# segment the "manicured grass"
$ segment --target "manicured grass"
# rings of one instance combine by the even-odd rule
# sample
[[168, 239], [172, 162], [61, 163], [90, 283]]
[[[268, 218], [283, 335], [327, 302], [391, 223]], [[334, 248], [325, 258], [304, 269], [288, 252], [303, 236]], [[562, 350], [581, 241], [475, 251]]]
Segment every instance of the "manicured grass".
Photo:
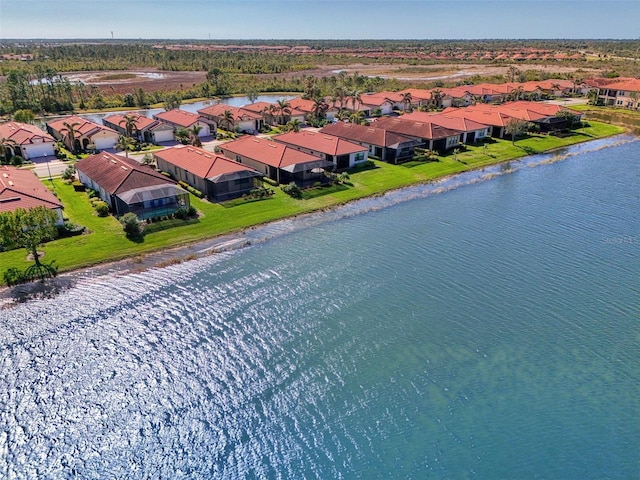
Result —
[[[591, 121], [590, 126], [576, 131], [574, 135], [562, 138], [544, 135], [534, 135], [516, 141], [514, 146], [510, 140], [495, 140], [485, 146], [471, 146], [457, 155], [440, 156], [436, 162], [414, 162], [402, 165], [393, 165], [377, 161], [374, 168], [350, 172], [350, 185], [306, 190], [302, 199], [293, 199], [277, 188], [266, 185], [276, 191], [274, 195], [264, 200], [231, 202], [216, 204], [191, 196], [191, 202], [202, 215], [195, 221], [171, 220], [150, 225], [142, 241], [132, 241], [126, 237], [119, 222], [113, 217], [97, 217], [85, 192], [74, 192], [72, 187], [58, 179], [53, 182], [55, 190], [65, 207], [65, 215], [73, 222], [86, 227], [93, 233], [51, 241], [39, 249], [45, 252], [45, 261], [55, 260], [62, 272], [103, 262], [121, 259], [241, 230], [248, 227], [286, 217], [319, 210], [365, 197], [380, 194], [386, 191], [432, 180], [445, 176], [592, 139], [614, 135], [623, 132], [623, 128]], [[30, 264], [26, 259], [26, 250], [18, 250], [0, 253], [0, 282], [5, 271], [12, 266], [24, 269]]]

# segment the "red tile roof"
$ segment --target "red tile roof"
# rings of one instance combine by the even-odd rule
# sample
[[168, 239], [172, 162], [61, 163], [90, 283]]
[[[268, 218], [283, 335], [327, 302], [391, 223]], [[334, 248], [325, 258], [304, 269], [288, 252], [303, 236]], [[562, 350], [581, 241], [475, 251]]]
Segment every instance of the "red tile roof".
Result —
[[38, 178], [31, 170], [21, 169], [10, 166], [0, 166], [0, 212], [10, 212], [19, 208], [28, 209], [40, 206], [44, 206], [51, 209], [62, 208], [62, 204], [53, 194]]
[[178, 109], [173, 109], [173, 110], [157, 113], [153, 118], [186, 128], [190, 127], [202, 120], [202, 117], [196, 114], [182, 110]]
[[212, 105], [199, 110], [198, 113], [204, 116], [208, 116], [214, 118], [223, 117], [226, 111], [230, 111], [233, 116], [234, 120], [239, 121], [253, 119], [259, 119], [263, 117], [260, 114], [244, 108], [240, 108], [224, 104], [215, 104], [217, 105]]
[[221, 155], [209, 152], [203, 149], [191, 146], [180, 145], [157, 152], [155, 156], [168, 162], [201, 178], [210, 178], [225, 174], [234, 173], [243, 171], [256, 172], [252, 168], [229, 159]]
[[267, 102], [261, 101], [260, 102], [256, 102], [251, 104], [244, 105], [242, 108], [249, 111], [261, 114], [265, 109], [275, 104]]
[[102, 187], [110, 194], [115, 194], [138, 188], [156, 185], [169, 184], [174, 184], [174, 182], [149, 167], [140, 164], [134, 160], [105, 152], [89, 156], [77, 162], [76, 169], [84, 174]]
[[351, 123], [340, 122], [323, 127], [319, 132], [337, 136], [359, 142], [380, 147], [386, 147], [407, 142], [411, 142], [413, 138], [396, 133], [379, 125], [380, 120], [367, 126]]
[[487, 125], [467, 118], [461, 117], [451, 116], [441, 113], [432, 114], [424, 112], [413, 112], [400, 117], [404, 120], [412, 120], [426, 122], [430, 122], [445, 128], [467, 132], [486, 129]]
[[17, 122], [7, 122], [9, 123], [0, 124], [0, 138], [7, 138], [12, 140], [19, 145], [47, 142], [55, 142], [54, 138], [50, 135], [34, 125]]
[[376, 128], [382, 128], [399, 134], [422, 139], [438, 139], [460, 135], [460, 131], [442, 127], [431, 122], [424, 122], [409, 120], [403, 120], [401, 116], [396, 118], [381, 118], [375, 122]]
[[125, 115], [132, 115], [136, 117], [135, 125], [137, 130], [142, 131], [150, 128], [156, 125], [158, 121], [148, 117], [141, 115], [133, 113], [129, 113], [127, 114], [116, 114], [105, 117], [103, 120], [115, 125], [125, 128], [126, 122]]
[[444, 110], [443, 113], [445, 113], [449, 116], [458, 116], [462, 118], [465, 118], [487, 125], [499, 127], [504, 127], [513, 117], [510, 116], [495, 110], [488, 110], [486, 111], [474, 108], [476, 106], [469, 106], [471, 107], [459, 108], [452, 107]]
[[72, 124], [77, 123], [75, 130], [84, 136], [92, 136], [101, 131], [105, 131], [117, 134], [114, 130], [73, 114], [73, 116], [65, 117], [46, 123], [50, 128], [58, 132], [65, 131], [65, 123], [72, 125]]
[[320, 158], [310, 154], [294, 149], [283, 144], [261, 138], [252, 137], [248, 136], [237, 140], [219, 145], [225, 154], [227, 151], [233, 154], [240, 155], [277, 168], [283, 168], [291, 165], [309, 163], [318, 161]]
[[615, 82], [606, 85], [606, 88], [612, 90], [616, 90], [631, 91], [640, 92], [640, 79], [630, 79], [628, 80]]
[[274, 140], [291, 145], [297, 146], [332, 156], [346, 155], [359, 152], [366, 152], [367, 148], [339, 137], [323, 133], [302, 131], [304, 132], [289, 132], [274, 137]]

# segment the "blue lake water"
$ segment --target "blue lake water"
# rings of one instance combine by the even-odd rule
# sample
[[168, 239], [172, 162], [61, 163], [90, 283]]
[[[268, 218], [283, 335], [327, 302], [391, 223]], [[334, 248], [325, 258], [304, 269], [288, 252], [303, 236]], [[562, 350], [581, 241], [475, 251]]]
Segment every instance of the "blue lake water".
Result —
[[321, 215], [271, 225], [247, 234], [257, 241], [248, 248], [133, 275], [88, 278], [54, 298], [26, 303], [0, 312], [0, 478], [27, 478], [322, 478], [630, 479], [640, 475], [640, 140], [621, 137], [578, 146], [430, 186], [408, 189]]
[[[193, 113], [197, 113], [197, 111], [211, 105], [220, 104], [224, 104], [237, 107], [240, 107], [251, 103], [247, 96], [239, 96], [209, 100], [183, 104], [178, 108]], [[121, 114], [131, 112], [151, 118], [154, 115], [166, 110], [163, 108], [143, 109], [137, 110], [133, 108], [114, 112], [79, 114], [79, 116], [95, 122], [101, 124], [103, 118], [116, 114]], [[259, 95], [255, 102], [266, 102], [273, 103], [283, 99], [289, 100], [297, 97], [293, 95]], [[44, 122], [40, 119], [40, 126], [44, 128], [44, 124], [58, 118], [64, 118], [61, 116], [46, 117]]]

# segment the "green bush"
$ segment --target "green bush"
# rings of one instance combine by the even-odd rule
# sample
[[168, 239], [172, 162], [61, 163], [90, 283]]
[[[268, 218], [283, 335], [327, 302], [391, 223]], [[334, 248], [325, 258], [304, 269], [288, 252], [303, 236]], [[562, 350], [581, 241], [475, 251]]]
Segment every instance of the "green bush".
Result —
[[62, 179], [65, 180], [72, 180], [75, 176], [76, 171], [75, 166], [71, 165], [65, 169], [65, 170], [62, 175]]
[[302, 197], [302, 193], [300, 189], [295, 183], [296, 182], [292, 182], [287, 185], [283, 185], [281, 188], [283, 192], [289, 195], [293, 198], [299, 199]]
[[4, 274], [4, 282], [9, 286], [10, 286], [25, 282], [25, 276], [23, 272], [19, 269], [15, 267], [10, 267]]
[[130, 212], [123, 215], [119, 220], [123, 227], [123, 229], [128, 237], [136, 237], [141, 235], [142, 231], [140, 222], [137, 216], [134, 213]]
[[278, 186], [279, 184], [277, 181], [267, 177], [263, 177], [262, 181], [270, 185], [274, 186]]
[[202, 192], [183, 181], [179, 181], [178, 184], [183, 188], [192, 194], [199, 198], [201, 198], [204, 196]]
[[106, 217], [109, 213], [109, 207], [107, 203], [103, 201], [97, 201], [99, 202], [95, 202], [94, 207], [99, 217]]
[[181, 207], [174, 213], [174, 217], [180, 219], [187, 219], [187, 218], [195, 216], [197, 214], [197, 210], [192, 206], [191, 205], [188, 207]]

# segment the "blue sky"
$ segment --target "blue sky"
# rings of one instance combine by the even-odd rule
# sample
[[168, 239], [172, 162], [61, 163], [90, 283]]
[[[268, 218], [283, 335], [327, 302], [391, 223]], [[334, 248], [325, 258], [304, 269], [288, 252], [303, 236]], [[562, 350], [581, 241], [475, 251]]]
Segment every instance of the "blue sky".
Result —
[[144, 38], [175, 39], [389, 39], [562, 38], [607, 38], [640, 39], [640, 0], [503, 0], [499, 1], [467, 0], [436, 1], [428, 0], [287, 0], [236, 1], [222, 0], [0, 0], [0, 38], [108, 38], [129, 39]]

